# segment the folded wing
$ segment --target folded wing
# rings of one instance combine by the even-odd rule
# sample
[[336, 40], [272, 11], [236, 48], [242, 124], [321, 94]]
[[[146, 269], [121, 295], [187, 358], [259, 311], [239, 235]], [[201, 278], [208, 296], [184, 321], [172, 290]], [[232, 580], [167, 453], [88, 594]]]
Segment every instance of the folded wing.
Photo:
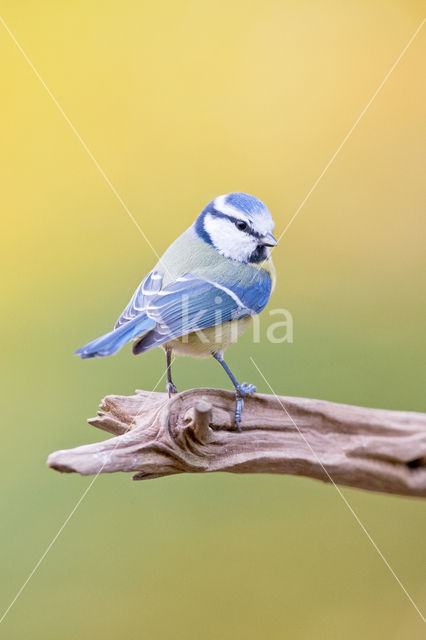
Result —
[[156, 327], [135, 343], [132, 351], [136, 354], [140, 353], [192, 332], [259, 313], [265, 306], [269, 298], [271, 290], [271, 282], [269, 276], [258, 280], [249, 287], [245, 287], [239, 284], [227, 285], [194, 276], [188, 273], [172, 283], [159, 292], [146, 307], [145, 312], [147, 316], [156, 322]]
[[115, 329], [128, 322], [143, 312], [149, 303], [158, 293], [161, 290], [163, 279], [162, 275], [158, 272], [152, 270], [145, 278], [137, 288], [127, 306], [118, 319], [115, 325]]
[[128, 342], [136, 340], [132, 351], [137, 354], [193, 332], [258, 313], [265, 307], [271, 292], [271, 279], [266, 272], [259, 272], [248, 287], [240, 283], [227, 284], [216, 282], [188, 273], [184, 275], [162, 289], [162, 275], [154, 271], [149, 274], [136, 290], [129, 303], [117, 321], [114, 330], [96, 339], [77, 350], [76, 354], [83, 358], [102, 357], [114, 354]]

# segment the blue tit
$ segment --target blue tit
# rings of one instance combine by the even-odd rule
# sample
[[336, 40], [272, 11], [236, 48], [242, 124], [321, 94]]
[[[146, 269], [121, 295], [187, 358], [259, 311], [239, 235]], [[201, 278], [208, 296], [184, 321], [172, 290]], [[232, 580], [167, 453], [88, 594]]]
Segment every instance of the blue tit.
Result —
[[223, 351], [240, 336], [250, 323], [252, 317], [263, 310], [275, 285], [275, 272], [269, 252], [278, 243], [272, 234], [274, 225], [270, 212], [261, 200], [247, 194], [238, 192], [217, 197], [205, 207], [192, 225], [171, 244], [157, 264], [136, 289], [129, 303], [116, 322], [114, 330], [92, 341], [76, 351], [81, 358], [102, 357], [113, 355], [128, 342], [133, 341], [133, 354], [139, 354], [158, 346], [165, 350], [167, 363], [167, 389], [169, 396], [177, 391], [171, 377], [171, 363], [172, 353], [200, 357], [213, 356], [224, 369], [232, 382], [236, 393], [235, 423], [239, 431], [245, 396], [253, 394], [256, 390], [252, 384], [239, 384], [223, 358]]

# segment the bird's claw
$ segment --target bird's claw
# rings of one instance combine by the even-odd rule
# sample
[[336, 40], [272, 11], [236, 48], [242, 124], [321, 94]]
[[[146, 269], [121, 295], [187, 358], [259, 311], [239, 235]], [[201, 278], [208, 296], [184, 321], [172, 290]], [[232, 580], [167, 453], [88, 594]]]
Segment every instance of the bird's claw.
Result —
[[167, 382], [166, 388], [168, 395], [169, 398], [171, 398], [171, 396], [178, 393], [178, 389], [177, 388], [174, 384], [173, 382]]
[[246, 382], [238, 386], [236, 390], [236, 398], [235, 421], [236, 427], [238, 432], [241, 432], [241, 418], [242, 412], [244, 405], [244, 397], [252, 395], [256, 392], [256, 387], [253, 385]]
[[238, 389], [237, 390], [237, 394], [238, 392], [244, 397], [248, 395], [252, 395], [256, 392], [256, 388], [255, 385], [247, 383], [248, 382], [243, 382], [241, 386], [240, 384]]

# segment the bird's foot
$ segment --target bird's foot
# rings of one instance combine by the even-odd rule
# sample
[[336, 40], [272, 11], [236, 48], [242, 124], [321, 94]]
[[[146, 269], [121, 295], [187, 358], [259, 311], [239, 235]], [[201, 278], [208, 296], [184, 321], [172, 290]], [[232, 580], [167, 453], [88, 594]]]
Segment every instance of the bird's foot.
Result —
[[178, 393], [178, 389], [177, 388], [174, 384], [173, 382], [167, 382], [166, 388], [168, 395], [169, 398], [171, 398], [171, 396]]
[[242, 412], [244, 405], [244, 397], [253, 395], [256, 391], [256, 387], [253, 385], [245, 382], [241, 385], [236, 388], [236, 398], [235, 421], [236, 427], [238, 432], [241, 432], [241, 418]]
[[243, 396], [248, 396], [252, 395], [256, 392], [256, 388], [255, 385], [245, 382], [238, 386], [237, 390], [237, 394], [239, 394]]

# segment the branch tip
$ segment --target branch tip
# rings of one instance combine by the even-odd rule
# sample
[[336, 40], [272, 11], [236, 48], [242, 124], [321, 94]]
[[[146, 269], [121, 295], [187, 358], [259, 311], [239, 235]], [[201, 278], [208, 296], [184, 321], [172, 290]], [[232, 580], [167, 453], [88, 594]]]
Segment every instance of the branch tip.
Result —
[[212, 418], [212, 406], [210, 402], [203, 396], [195, 402], [194, 409], [194, 430], [197, 436], [200, 441], [205, 441], [209, 439], [209, 429]]

